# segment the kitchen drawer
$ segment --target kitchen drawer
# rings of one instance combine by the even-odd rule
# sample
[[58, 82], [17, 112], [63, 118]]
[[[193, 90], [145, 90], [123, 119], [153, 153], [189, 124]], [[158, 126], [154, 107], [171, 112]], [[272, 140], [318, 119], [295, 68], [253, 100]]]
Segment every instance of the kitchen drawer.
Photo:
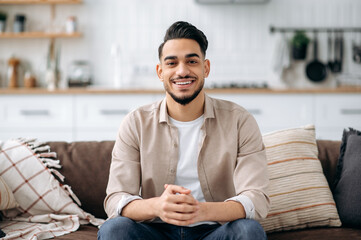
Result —
[[317, 139], [330, 140], [335, 140], [340, 141], [342, 140], [343, 130], [345, 128], [341, 127], [336, 127], [330, 128], [319, 126], [317, 127], [316, 125], [316, 137]]
[[117, 129], [110, 129], [112, 130], [107, 129], [97, 128], [98, 129], [79, 130], [76, 131], [74, 140], [77, 141], [97, 141], [114, 140], [116, 139], [117, 131]]
[[347, 127], [360, 128], [361, 126], [361, 94], [340, 94], [336, 95], [328, 94], [326, 95], [318, 95], [315, 100], [316, 110], [315, 114], [316, 118], [316, 122], [317, 126], [325, 128], [343, 129]]
[[313, 111], [313, 100], [314, 96], [305, 94], [301, 95], [281, 94], [278, 95], [274, 94], [265, 95], [265, 94], [260, 95], [256, 94], [248, 95], [229, 94], [227, 95], [213, 94], [212, 97], [228, 100], [236, 103], [248, 110], [255, 118], [263, 134], [269, 132], [287, 128], [296, 127], [314, 123]]
[[79, 96], [76, 96], [76, 115], [75, 128], [85, 130], [90, 130], [96, 128], [110, 129], [116, 132], [123, 118], [131, 111], [143, 105], [149, 104], [154, 102], [154, 95], [91, 95], [83, 95]]
[[72, 96], [34, 96], [26, 95], [28, 96], [15, 95], [13, 96], [0, 96], [0, 112], [1, 110], [0, 125], [3, 128], [15, 128], [18, 130], [22, 130], [32, 128], [40, 128], [71, 127], [73, 119]]
[[20, 138], [35, 138], [40, 141], [42, 142], [49, 141], [65, 141], [69, 142], [73, 140], [73, 132], [71, 128], [44, 129], [42, 128], [35, 128], [23, 130], [13, 129], [6, 129], [0, 128], [0, 141], [4, 141], [9, 139]]

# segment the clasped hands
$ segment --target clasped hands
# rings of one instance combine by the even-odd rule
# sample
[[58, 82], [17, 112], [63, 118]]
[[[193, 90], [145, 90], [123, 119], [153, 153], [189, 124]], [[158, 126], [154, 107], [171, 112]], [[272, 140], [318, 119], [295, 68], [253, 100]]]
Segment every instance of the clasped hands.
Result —
[[199, 221], [201, 216], [200, 211], [200, 203], [191, 195], [191, 191], [181, 186], [166, 184], [164, 186], [165, 189], [163, 193], [158, 199], [156, 207], [157, 215], [165, 222], [171, 224], [183, 226], [195, 223]]

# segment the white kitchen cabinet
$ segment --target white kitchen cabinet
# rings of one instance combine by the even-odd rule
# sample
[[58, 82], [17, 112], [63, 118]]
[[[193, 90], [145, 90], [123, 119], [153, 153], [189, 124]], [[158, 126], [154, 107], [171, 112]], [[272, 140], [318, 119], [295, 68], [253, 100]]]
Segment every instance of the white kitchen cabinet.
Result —
[[248, 110], [255, 118], [260, 128], [262, 134], [286, 128], [298, 127], [301, 126], [314, 123], [314, 114], [313, 106], [314, 96], [309, 94], [296, 95], [292, 94], [249, 94], [245, 95], [237, 94], [228, 94], [226, 95], [216, 94], [211, 95], [214, 97], [232, 101]]
[[155, 101], [155, 97], [152, 95], [104, 95], [79, 95], [75, 97], [75, 110], [76, 114], [75, 123], [75, 140], [79, 141], [82, 140], [114, 140], [118, 129], [121, 122], [126, 115], [133, 110], [143, 105], [149, 104]]
[[[87, 140], [91, 141], [114, 140], [119, 126], [125, 115], [139, 106], [149, 104], [164, 98], [164, 94], [160, 93], [96, 94], [57, 94], [53, 95], [43, 94], [18, 94], [0, 95], [0, 141], [16, 137], [34, 137], [44, 141], [78, 141]], [[317, 139], [341, 140], [343, 128], [350, 127], [361, 129], [361, 94], [354, 94], [299, 93], [295, 94], [287, 93], [251, 93], [246, 94], [238, 93], [213, 93], [209, 96], [232, 101], [242, 106], [252, 113], [257, 121], [263, 134], [282, 129], [302, 126], [315, 123]]]
[[350, 127], [355, 128], [359, 130], [361, 129], [361, 94], [325, 94], [321, 95], [315, 96], [315, 123], [318, 130], [318, 138], [323, 139], [341, 139], [343, 129]]
[[64, 141], [69, 142], [74, 140], [73, 133], [74, 132], [70, 129], [35, 129], [33, 128], [28, 130], [6, 129], [5, 130], [1, 129], [0, 130], [0, 141], [3, 141], [9, 139], [23, 138], [32, 139], [36, 139], [42, 142], [49, 141]]
[[72, 108], [73, 100], [71, 96], [46, 96], [12, 95], [10, 96], [0, 96], [0, 140], [17, 137], [37, 137], [42, 140], [52, 139], [53, 140], [71, 140], [73, 137], [73, 112]]

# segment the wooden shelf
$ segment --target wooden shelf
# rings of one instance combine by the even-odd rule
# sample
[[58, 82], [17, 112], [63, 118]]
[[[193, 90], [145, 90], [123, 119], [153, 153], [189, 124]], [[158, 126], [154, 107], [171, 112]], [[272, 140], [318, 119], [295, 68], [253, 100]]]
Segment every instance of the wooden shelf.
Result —
[[82, 36], [82, 34], [77, 32], [69, 34], [70, 33], [62, 33], [34, 32], [26, 32], [18, 33], [7, 32], [3, 33], [0, 33], [0, 39], [3, 38], [77, 38]]
[[[91, 87], [87, 88], [79, 88], [57, 89], [50, 91], [45, 88], [17, 88], [13, 89], [9, 88], [0, 88], [0, 96], [3, 95], [15, 94], [16, 95], [55, 94], [65, 95], [68, 94], [135, 94], [163, 94], [166, 92], [162, 89], [116, 89], [98, 88]], [[274, 94], [361, 94], [361, 86], [356, 86], [354, 87], [331, 88], [317, 89], [205, 89], [205, 92], [209, 94]]]
[[82, 3], [82, 0], [0, 0], [0, 4], [78, 4]]

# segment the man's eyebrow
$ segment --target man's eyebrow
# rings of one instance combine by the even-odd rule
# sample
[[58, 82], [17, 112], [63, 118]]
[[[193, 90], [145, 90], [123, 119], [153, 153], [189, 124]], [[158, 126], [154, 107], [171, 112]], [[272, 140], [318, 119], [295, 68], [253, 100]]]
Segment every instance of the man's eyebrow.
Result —
[[196, 57], [200, 58], [200, 56], [196, 53], [190, 53], [192, 54], [188, 54], [187, 53], [186, 58]]
[[[188, 54], [184, 57], [187, 58], [196, 57], [200, 58], [200, 56], [196, 53], [192, 53]], [[177, 56], [171, 56], [173, 55], [169, 56], [168, 56], [163, 59], [163, 61], [170, 60], [174, 60], [178, 58]]]
[[164, 58], [163, 61], [169, 60], [173, 60], [178, 58], [175, 56], [168, 56]]

